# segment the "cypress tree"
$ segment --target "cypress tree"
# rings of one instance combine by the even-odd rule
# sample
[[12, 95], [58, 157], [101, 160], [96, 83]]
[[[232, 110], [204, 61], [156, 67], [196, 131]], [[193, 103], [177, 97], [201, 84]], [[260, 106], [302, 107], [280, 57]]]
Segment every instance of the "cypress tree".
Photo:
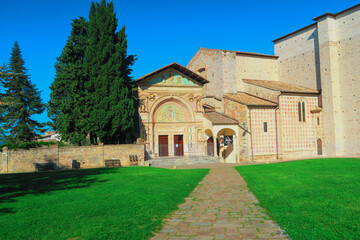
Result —
[[8, 142], [16, 143], [30, 141], [39, 136], [38, 133], [44, 131], [44, 124], [38, 122], [30, 118], [35, 114], [41, 114], [45, 109], [45, 107], [40, 96], [41, 93], [31, 81], [29, 75], [26, 74], [27, 70], [24, 66], [25, 63], [22, 57], [18, 43], [15, 42], [11, 55], [10, 61], [8, 66], [8, 70], [10, 73], [6, 79], [4, 79], [4, 83], [5, 93], [3, 97], [5, 104], [3, 104], [4, 113], [3, 120], [3, 128], [7, 133]]
[[125, 138], [125, 134], [133, 127], [133, 117], [135, 113], [135, 106], [130, 75], [131, 71], [130, 67], [134, 61], [134, 56], [127, 56], [127, 45], [125, 31], [124, 27], [116, 34], [117, 22], [116, 14], [114, 11], [113, 3], [103, 0], [99, 3], [92, 3], [89, 14], [89, 21], [88, 30], [89, 44], [85, 54], [85, 66], [89, 76], [89, 80], [86, 86], [88, 91], [87, 112], [88, 116], [87, 121], [88, 130], [91, 137], [91, 142], [95, 144], [98, 138], [105, 144], [122, 142]]
[[63, 140], [71, 142], [73, 144], [82, 145], [86, 139], [87, 133], [86, 124], [83, 122], [86, 117], [85, 113], [86, 93], [85, 85], [87, 81], [87, 74], [84, 69], [84, 61], [86, 48], [88, 43], [86, 30], [87, 26], [87, 21], [82, 17], [73, 20], [71, 33], [63, 49], [61, 54], [57, 59], [55, 66], [56, 74], [54, 81], [50, 87], [52, 91], [50, 95], [50, 100], [48, 103], [48, 115], [52, 121], [52, 126], [61, 136]]
[[5, 105], [5, 96], [3, 92], [4, 90], [4, 83], [6, 82], [9, 75], [8, 69], [7, 68], [5, 64], [1, 67], [0, 68], [0, 144], [4, 142], [5, 142], [6, 138], [5, 136], [6, 136], [3, 125], [4, 123]]

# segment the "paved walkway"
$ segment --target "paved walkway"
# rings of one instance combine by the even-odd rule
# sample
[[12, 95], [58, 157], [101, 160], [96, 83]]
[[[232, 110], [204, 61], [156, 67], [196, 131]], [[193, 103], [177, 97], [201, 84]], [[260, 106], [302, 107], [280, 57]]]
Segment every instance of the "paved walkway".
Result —
[[166, 221], [163, 227], [152, 239], [154, 240], [161, 239], [194, 239], [204, 240], [221, 239], [285, 239], [278, 225], [269, 218], [261, 207], [257, 206], [258, 201], [248, 189], [246, 183], [232, 165], [223, 164], [211, 165], [210, 172], [193, 191], [183, 204], [179, 205], [179, 209], [172, 214]]

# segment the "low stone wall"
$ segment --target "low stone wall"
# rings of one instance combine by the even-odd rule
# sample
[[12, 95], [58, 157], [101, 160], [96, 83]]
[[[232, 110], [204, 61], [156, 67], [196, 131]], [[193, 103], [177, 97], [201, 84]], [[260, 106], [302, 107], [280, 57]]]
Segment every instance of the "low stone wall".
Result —
[[0, 173], [4, 172], [3, 171], [3, 163], [2, 165], [3, 162], [2, 157], [3, 159], [3, 155], [1, 153], [0, 156]]
[[45, 147], [41, 148], [25, 149], [12, 150], [5, 148], [3, 150], [0, 154], [0, 173], [7, 173], [30, 172], [37, 171], [39, 166], [43, 166], [49, 164], [58, 168], [62, 168], [67, 169], [72, 167], [72, 161], [75, 160], [80, 164], [80, 168], [90, 168], [105, 167], [105, 160], [110, 159], [119, 159], [122, 166], [130, 166], [129, 155], [137, 155], [139, 160], [140, 164], [144, 164], [144, 145], [140, 144], [121, 144], [119, 145], [100, 145], [92, 146], [70, 147], [64, 147], [52, 146], [49, 148]]

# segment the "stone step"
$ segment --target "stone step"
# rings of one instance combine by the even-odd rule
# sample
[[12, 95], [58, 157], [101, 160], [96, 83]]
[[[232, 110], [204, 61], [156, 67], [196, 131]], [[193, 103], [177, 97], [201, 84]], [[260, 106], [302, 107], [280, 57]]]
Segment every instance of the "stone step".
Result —
[[218, 157], [204, 156], [198, 156], [196, 157], [165, 157], [155, 158], [147, 160], [147, 162], [149, 162], [151, 166], [174, 166], [179, 165], [198, 164], [218, 163], [220, 162], [220, 158]]

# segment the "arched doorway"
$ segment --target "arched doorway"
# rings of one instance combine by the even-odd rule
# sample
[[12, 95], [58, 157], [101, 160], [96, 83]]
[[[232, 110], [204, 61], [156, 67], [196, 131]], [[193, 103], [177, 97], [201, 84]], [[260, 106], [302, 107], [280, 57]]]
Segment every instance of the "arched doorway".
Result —
[[217, 134], [218, 150], [218, 155], [224, 158], [224, 161], [228, 163], [235, 163], [237, 162], [236, 145], [236, 133], [233, 129], [229, 128], [224, 128], [220, 130], [219, 130]]
[[318, 155], [322, 155], [322, 140], [321, 139], [317, 139], [317, 153]]
[[213, 137], [209, 137], [211, 138], [208, 138], [207, 143], [207, 155], [210, 156], [214, 156], [214, 141]]

